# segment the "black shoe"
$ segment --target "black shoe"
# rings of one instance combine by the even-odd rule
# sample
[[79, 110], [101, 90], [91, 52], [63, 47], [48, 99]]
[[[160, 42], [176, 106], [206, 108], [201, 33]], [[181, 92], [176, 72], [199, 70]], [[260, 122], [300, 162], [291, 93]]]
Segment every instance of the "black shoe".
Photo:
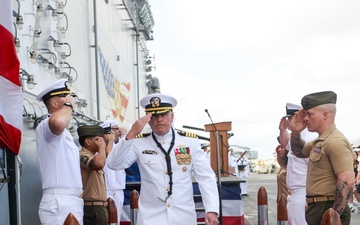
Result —
[[247, 194], [241, 194], [241, 196], [250, 196]]

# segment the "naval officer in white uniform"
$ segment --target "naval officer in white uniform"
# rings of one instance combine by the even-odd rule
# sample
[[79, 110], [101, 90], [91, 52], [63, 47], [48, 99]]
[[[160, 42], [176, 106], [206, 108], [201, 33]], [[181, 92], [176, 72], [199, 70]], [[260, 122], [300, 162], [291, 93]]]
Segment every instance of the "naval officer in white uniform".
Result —
[[[124, 200], [124, 192], [126, 181], [126, 175], [125, 170], [113, 170], [107, 167], [107, 165], [104, 167], [107, 196], [113, 199], [115, 203], [117, 210], [118, 220], [118, 224], [120, 224], [121, 216]], [[106, 154], [108, 155], [119, 141], [121, 135], [127, 134], [125, 128], [120, 128], [116, 120], [107, 120], [100, 125], [104, 130], [104, 138], [107, 142], [106, 149]], [[108, 139], [111, 135], [115, 136], [111, 139]]]
[[[281, 119], [279, 127], [280, 131], [280, 143], [288, 152], [287, 156], [288, 158], [287, 168], [286, 183], [288, 189], [287, 206], [288, 219], [288, 223], [292, 225], [306, 225], [307, 223], [305, 218], [306, 200], [306, 182], [308, 163], [309, 158], [300, 158], [295, 156], [291, 150], [290, 137], [288, 130], [289, 125], [291, 120], [297, 111], [303, 108], [299, 105], [291, 103], [286, 103], [286, 115]], [[307, 142], [317, 138], [317, 133], [309, 132], [306, 127], [301, 133], [301, 136], [304, 141]]]
[[[206, 154], [202, 151], [199, 141], [195, 135], [190, 133], [177, 131], [171, 126], [174, 116], [172, 109], [176, 106], [177, 102], [173, 97], [159, 93], [155, 93], [145, 97], [140, 101], [140, 105], [144, 108], [147, 115], [136, 121], [128, 133], [112, 151], [108, 157], [108, 167], [114, 169], [125, 169], [137, 161], [141, 176], [141, 190], [138, 204], [139, 208], [137, 220], [137, 225], [196, 225], [197, 223], [193, 193], [191, 173], [193, 173], [199, 185], [206, 213], [205, 218], [206, 224], [211, 225], [218, 225], [219, 199], [215, 175], [210, 166], [206, 158]], [[148, 122], [153, 132], [145, 134], [139, 134]]]
[[72, 110], [76, 100], [69, 94], [71, 93], [66, 79], [61, 79], [43, 90], [37, 97], [37, 100], [45, 102], [48, 112], [47, 117], [37, 126], [36, 133], [37, 153], [38, 165], [42, 181], [43, 194], [39, 208], [39, 216], [42, 225], [62, 225], [70, 212], [74, 215], [81, 225], [83, 224], [83, 212], [82, 185], [80, 166], [79, 149], [75, 144], [71, 135], [66, 128], [72, 117]]

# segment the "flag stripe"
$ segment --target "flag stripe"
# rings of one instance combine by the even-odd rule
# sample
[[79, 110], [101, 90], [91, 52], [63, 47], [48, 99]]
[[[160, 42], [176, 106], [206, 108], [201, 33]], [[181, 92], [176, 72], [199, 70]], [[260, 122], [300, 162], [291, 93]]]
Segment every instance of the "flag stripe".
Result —
[[12, 1], [10, 0], [2, 1], [0, 9], [0, 88], [0, 94], [1, 98], [0, 103], [0, 148], [8, 148], [16, 154], [19, 153], [22, 135], [21, 132], [22, 128], [23, 96], [19, 72], [20, 68], [20, 63], [15, 48], [14, 37], [12, 33]]

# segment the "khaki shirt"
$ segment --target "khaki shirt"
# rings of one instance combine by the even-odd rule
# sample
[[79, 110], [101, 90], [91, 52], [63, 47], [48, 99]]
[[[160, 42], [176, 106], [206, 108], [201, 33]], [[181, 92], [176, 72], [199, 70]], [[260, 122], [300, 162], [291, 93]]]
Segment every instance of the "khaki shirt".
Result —
[[95, 156], [92, 152], [85, 148], [81, 148], [83, 149], [80, 152], [80, 161], [82, 178], [83, 188], [84, 192], [83, 197], [84, 200], [100, 200], [105, 201], [107, 200], [107, 196], [105, 183], [104, 172], [103, 170], [93, 171], [95, 170], [90, 170], [89, 165], [90, 162]]
[[278, 188], [277, 197], [277, 202], [278, 202], [282, 194], [285, 194], [286, 197], [288, 194], [288, 190], [286, 182], [287, 168], [287, 166], [282, 166], [279, 171], [277, 175], [277, 184]]
[[307, 196], [333, 196], [335, 195], [337, 179], [336, 174], [345, 171], [353, 171], [352, 164], [352, 157], [353, 151], [349, 142], [341, 132], [336, 127], [333, 123], [323, 134], [313, 141], [306, 143], [302, 151], [304, 155], [309, 157], [309, 162], [307, 176], [306, 190]]

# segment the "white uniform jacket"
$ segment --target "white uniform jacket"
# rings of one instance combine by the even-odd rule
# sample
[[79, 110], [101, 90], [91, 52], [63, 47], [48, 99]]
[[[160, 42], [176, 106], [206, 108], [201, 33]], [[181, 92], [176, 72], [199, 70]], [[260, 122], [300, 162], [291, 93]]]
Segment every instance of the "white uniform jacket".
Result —
[[[206, 212], [219, 212], [219, 199], [215, 175], [210, 166], [197, 138], [186, 137], [185, 131], [181, 135], [175, 131], [175, 143], [170, 153], [171, 163], [173, 175], [173, 180], [172, 195], [168, 198], [166, 202], [162, 201], [168, 196], [169, 184], [169, 177], [166, 164], [165, 155], [157, 146], [151, 134], [139, 135], [142, 137], [130, 140], [121, 139], [120, 143], [112, 150], [108, 157], [108, 167], [115, 170], [124, 169], [130, 166], [136, 161], [138, 164], [141, 176], [141, 191], [138, 204], [139, 208], [137, 221], [137, 225], [184, 225], [196, 225], [196, 215], [193, 197], [192, 178], [192, 171], [198, 183]], [[167, 152], [172, 138], [171, 130], [167, 135], [161, 137], [157, 136], [157, 139], [164, 143], [163, 147]], [[182, 157], [187, 159], [184, 160], [179, 156], [177, 161], [176, 155], [188, 154]]]

